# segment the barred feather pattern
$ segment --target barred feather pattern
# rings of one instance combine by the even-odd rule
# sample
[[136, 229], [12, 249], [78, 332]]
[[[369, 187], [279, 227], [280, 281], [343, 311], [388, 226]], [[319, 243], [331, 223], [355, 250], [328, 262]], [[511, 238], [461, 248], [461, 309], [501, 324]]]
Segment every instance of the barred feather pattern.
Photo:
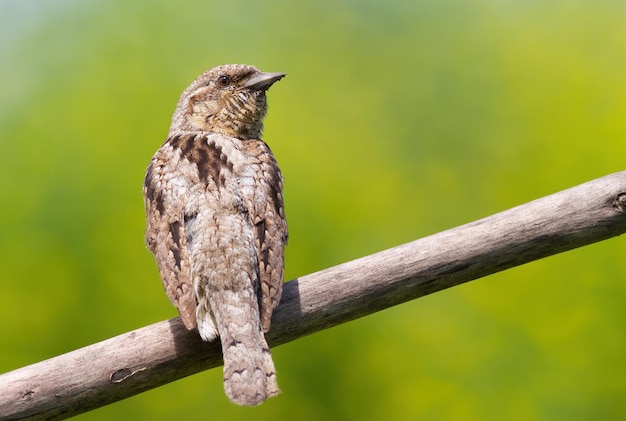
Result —
[[262, 120], [267, 110], [265, 91], [285, 74], [266, 74], [251, 66], [227, 65], [209, 70], [199, 77], [183, 94], [174, 115], [168, 139], [154, 155], [146, 172], [144, 194], [147, 217], [146, 241], [156, 260], [166, 293], [178, 310], [187, 329], [197, 328], [203, 340], [210, 341], [220, 337], [224, 359], [224, 386], [226, 394], [232, 402], [242, 405], [256, 405], [280, 393], [270, 349], [263, 334], [270, 329], [272, 312], [281, 299], [284, 271], [284, 250], [287, 240], [287, 227], [282, 196], [283, 178], [269, 146], [261, 140]]

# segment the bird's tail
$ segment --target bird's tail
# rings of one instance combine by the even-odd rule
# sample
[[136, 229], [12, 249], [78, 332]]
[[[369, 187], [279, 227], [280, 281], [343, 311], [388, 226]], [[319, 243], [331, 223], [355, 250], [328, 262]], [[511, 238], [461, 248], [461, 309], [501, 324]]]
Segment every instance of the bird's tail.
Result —
[[[228, 336], [221, 338], [224, 361], [224, 385], [225, 393], [232, 402], [239, 405], [252, 406], [260, 404], [270, 397], [278, 395], [280, 391], [276, 378], [276, 373], [270, 350], [262, 332], [258, 330], [256, 334], [257, 338], [253, 347]], [[249, 342], [250, 337], [245, 340]]]
[[232, 402], [239, 405], [252, 406], [260, 404], [270, 397], [278, 395], [280, 391], [276, 378], [276, 371], [269, 347], [264, 336], [259, 327], [246, 321], [237, 322], [231, 320], [227, 327], [220, 332], [224, 362], [224, 385], [225, 393]]

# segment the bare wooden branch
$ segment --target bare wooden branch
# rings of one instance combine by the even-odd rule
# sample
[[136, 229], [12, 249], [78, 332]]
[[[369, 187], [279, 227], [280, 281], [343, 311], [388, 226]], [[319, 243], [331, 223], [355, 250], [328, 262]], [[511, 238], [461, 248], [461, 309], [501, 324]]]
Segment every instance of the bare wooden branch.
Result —
[[[286, 284], [283, 299], [275, 314], [268, 340], [273, 346], [367, 315], [385, 308], [547, 256], [626, 233], [626, 171], [607, 176], [468, 224], [293, 280]], [[177, 318], [151, 325], [0, 376], [0, 419], [63, 419], [125, 398], [189, 375], [222, 364], [218, 343], [203, 344], [196, 333], [187, 331]]]

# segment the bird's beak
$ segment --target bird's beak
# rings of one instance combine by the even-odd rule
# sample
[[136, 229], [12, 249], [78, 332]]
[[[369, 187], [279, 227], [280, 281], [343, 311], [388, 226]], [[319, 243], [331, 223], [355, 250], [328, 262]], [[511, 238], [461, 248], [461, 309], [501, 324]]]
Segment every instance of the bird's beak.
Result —
[[254, 76], [249, 80], [245, 83], [244, 87], [253, 90], [257, 90], [264, 91], [270, 88], [272, 84], [284, 77], [287, 74], [285, 73], [274, 72], [276, 73], [261, 73]]

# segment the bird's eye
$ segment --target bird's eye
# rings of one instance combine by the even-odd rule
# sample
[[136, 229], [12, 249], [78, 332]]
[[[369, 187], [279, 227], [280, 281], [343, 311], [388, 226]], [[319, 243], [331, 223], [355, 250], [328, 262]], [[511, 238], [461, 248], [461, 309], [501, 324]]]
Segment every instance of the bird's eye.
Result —
[[225, 75], [221, 75], [218, 79], [218, 84], [223, 87], [229, 86], [231, 83], [232, 82], [230, 77]]

